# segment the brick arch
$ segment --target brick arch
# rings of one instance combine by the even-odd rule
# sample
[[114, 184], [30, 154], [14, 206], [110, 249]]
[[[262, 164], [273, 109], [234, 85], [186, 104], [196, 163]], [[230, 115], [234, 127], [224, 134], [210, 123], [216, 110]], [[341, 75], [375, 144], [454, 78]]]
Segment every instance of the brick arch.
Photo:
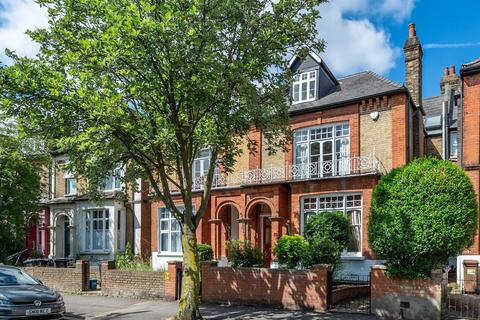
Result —
[[219, 219], [220, 213], [228, 206], [232, 206], [236, 208], [240, 218], [242, 215], [242, 211], [240, 210], [240, 206], [234, 201], [231, 200], [227, 200], [222, 202], [216, 207], [215, 215], [215, 219]]
[[266, 197], [256, 197], [247, 204], [245, 212], [245, 216], [248, 218], [252, 218], [250, 217], [250, 213], [255, 206], [259, 204], [266, 204], [269, 208], [272, 216], [278, 216], [278, 211], [277, 213], [276, 207], [272, 202], [270, 198]]

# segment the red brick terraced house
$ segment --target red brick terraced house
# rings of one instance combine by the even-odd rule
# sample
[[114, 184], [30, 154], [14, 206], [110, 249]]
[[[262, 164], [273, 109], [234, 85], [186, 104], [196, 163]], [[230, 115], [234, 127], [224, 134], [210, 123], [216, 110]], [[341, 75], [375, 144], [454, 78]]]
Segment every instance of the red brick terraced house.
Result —
[[[368, 243], [367, 230], [372, 192], [382, 174], [424, 154], [423, 145], [424, 138], [422, 101], [421, 97], [422, 49], [415, 31], [415, 25], [410, 25], [409, 36], [405, 44], [406, 86], [395, 83], [373, 72], [367, 71], [337, 79], [318, 55], [311, 53], [303, 60], [293, 57], [289, 65], [295, 75], [290, 90], [290, 118], [289, 123], [294, 135], [292, 144], [287, 152], [280, 151], [273, 155], [268, 153], [261, 131], [252, 127], [248, 138], [256, 141], [258, 149], [256, 154], [249, 153], [245, 139], [242, 154], [237, 160], [233, 173], [228, 175], [220, 173], [216, 175], [207, 213], [197, 231], [198, 242], [212, 244], [215, 260], [226, 261], [225, 241], [233, 239], [249, 240], [265, 253], [265, 266], [272, 265], [274, 257], [272, 252], [277, 240], [284, 234], [303, 234], [305, 222], [309, 216], [327, 211], [344, 211], [351, 223], [352, 241], [342, 255], [344, 272], [368, 275], [371, 265], [378, 262]], [[161, 201], [151, 204], [151, 237], [152, 264], [154, 268], [164, 267], [167, 261], [182, 259], [179, 225]], [[194, 175], [198, 180], [194, 203], [199, 207], [203, 177], [206, 173], [210, 159], [208, 150], [203, 150], [194, 162]], [[182, 207], [181, 196], [176, 196], [175, 202]]]

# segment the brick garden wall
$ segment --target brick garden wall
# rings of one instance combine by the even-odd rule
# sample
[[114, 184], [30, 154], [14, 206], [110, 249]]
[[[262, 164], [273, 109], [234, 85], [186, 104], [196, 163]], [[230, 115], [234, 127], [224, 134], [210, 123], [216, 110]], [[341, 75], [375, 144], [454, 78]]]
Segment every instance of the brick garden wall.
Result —
[[441, 320], [442, 292], [442, 280], [441, 271], [438, 273], [432, 273], [432, 279], [421, 279], [409, 280], [388, 278], [385, 274], [386, 268], [383, 266], [373, 266], [371, 277], [371, 313], [386, 319], [427, 320]]
[[55, 290], [65, 292], [80, 292], [86, 290], [88, 286], [88, 262], [82, 261], [77, 261], [75, 267], [76, 268], [62, 268], [40, 267], [24, 267], [23, 270], [39, 280], [48, 287]]
[[143, 271], [121, 270], [114, 269], [114, 264], [113, 260], [108, 262], [103, 262], [101, 266], [101, 283], [102, 295], [129, 297], [144, 298], [165, 298], [165, 281], [166, 277], [164, 272]]
[[301, 309], [310, 309], [324, 312], [327, 308], [327, 280], [328, 266], [319, 265], [315, 267], [313, 271], [296, 271], [276, 269], [252, 268], [224, 268], [216, 267], [216, 262], [204, 262], [202, 266], [202, 301], [218, 303], [222, 302], [239, 304], [266, 305], [272, 305], [294, 310]]

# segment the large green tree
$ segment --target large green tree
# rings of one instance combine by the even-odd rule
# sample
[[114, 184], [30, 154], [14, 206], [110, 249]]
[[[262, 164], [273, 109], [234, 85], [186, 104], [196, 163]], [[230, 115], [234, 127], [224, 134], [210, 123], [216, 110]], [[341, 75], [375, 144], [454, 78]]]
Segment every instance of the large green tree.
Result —
[[388, 275], [406, 278], [429, 277], [432, 269], [447, 264], [448, 258], [458, 254], [472, 243], [473, 237], [477, 229], [478, 211], [475, 191], [469, 178], [460, 167], [450, 161], [445, 161], [433, 158], [419, 158], [404, 166], [393, 170], [388, 174], [382, 177], [373, 194], [368, 230], [369, 244], [379, 257], [386, 260]]
[[[17, 118], [26, 131], [50, 139], [70, 157], [72, 170], [88, 179], [92, 194], [105, 175], [120, 162], [126, 164], [126, 180], [141, 176], [149, 181], [157, 198], [161, 200], [181, 224], [184, 259], [182, 295], [178, 319], [199, 319], [199, 267], [195, 231], [205, 213], [216, 167], [229, 172], [241, 150], [239, 146], [252, 125], [260, 128], [272, 149], [283, 147], [287, 141], [286, 126], [288, 120], [287, 87], [290, 75], [286, 72], [287, 61], [293, 54], [304, 55], [309, 50], [322, 51], [323, 43], [317, 36], [316, 21], [319, 17], [318, 6], [322, 0], [36, 0], [49, 10], [49, 28], [30, 32], [31, 37], [40, 44], [40, 52], [36, 58], [30, 59], [8, 53], [16, 64], [1, 71], [2, 107]], [[194, 209], [192, 202], [194, 181], [192, 166], [196, 154], [203, 148], [211, 149], [211, 163], [203, 183], [202, 203]], [[178, 190], [184, 204], [184, 211], [178, 211], [172, 200], [172, 190]]]
[[40, 198], [40, 181], [39, 168], [32, 159], [31, 155], [25, 153], [26, 149], [19, 139], [10, 132], [6, 132], [0, 121], [0, 262], [7, 262], [6, 257], [14, 251], [18, 250], [23, 247], [22, 241], [29, 221], [35, 218], [35, 213], [37, 209]]

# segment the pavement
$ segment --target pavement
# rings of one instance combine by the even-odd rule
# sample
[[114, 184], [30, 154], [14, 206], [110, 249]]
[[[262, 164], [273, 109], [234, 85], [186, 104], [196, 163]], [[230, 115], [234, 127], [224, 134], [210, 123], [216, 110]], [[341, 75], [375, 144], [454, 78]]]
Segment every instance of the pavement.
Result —
[[[125, 320], [134, 319], [151, 320], [166, 319], [177, 312], [177, 302], [172, 302], [160, 300], [140, 300], [136, 299], [95, 296], [69, 295], [63, 294], [67, 311], [65, 319], [120, 319]], [[302, 320], [306, 319], [323, 320], [378, 320], [374, 316], [359, 314], [331, 313], [319, 313], [304, 311], [290, 311], [272, 308], [260, 307], [232, 306], [207, 304], [201, 306], [201, 312], [205, 319], [218, 320], [222, 319], [243, 320], [274, 320], [279, 319]]]

